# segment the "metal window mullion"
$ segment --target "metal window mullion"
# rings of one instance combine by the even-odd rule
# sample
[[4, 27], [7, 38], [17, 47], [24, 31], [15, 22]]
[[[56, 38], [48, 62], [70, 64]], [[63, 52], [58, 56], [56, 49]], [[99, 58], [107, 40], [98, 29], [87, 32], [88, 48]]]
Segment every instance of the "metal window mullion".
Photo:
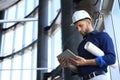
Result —
[[52, 42], [51, 47], [52, 47], [51, 54], [51, 67], [54, 67], [55, 63], [54, 57], [55, 55], [55, 36], [53, 34], [52, 36], [51, 39], [52, 37], [51, 44]]
[[[4, 56], [5, 54], [4, 52], [6, 52], [4, 51], [5, 50], [5, 40], [6, 40], [6, 34], [4, 34], [4, 38], [3, 38], [4, 40], [3, 40], [3, 47], [2, 47], [2, 50], [3, 50], [1, 55]], [[5, 14], [5, 19], [8, 17], [8, 10], [6, 11], [6, 14]], [[3, 28], [6, 28], [7, 24], [4, 24]], [[3, 36], [2, 37], [3, 37]]]
[[[4, 50], [5, 50], [4, 47], [5, 49], [5, 44], [6, 34], [5, 34], [1, 37], [3, 38], [2, 42], [3, 40], [2, 45], [2, 50], [1, 48], [2, 51], [1, 56], [4, 56], [5, 55]], [[8, 14], [8, 10], [6, 10], [5, 13], [5, 20], [7, 18]], [[6, 24], [5, 25], [4, 23], [3, 28], [6, 28]]]
[[[36, 40], [35, 39], [35, 34], [34, 34], [36, 29], [35, 29], [37, 26], [35, 22], [33, 22], [32, 29], [32, 41]], [[35, 58], [34, 60], [35, 52], [34, 51], [35, 47], [34, 49], [35, 46], [32, 46], [33, 51], [32, 49], [32, 53], [31, 57], [32, 55], [31, 64], [35, 64], [34, 62]], [[32, 75], [34, 75], [34, 71], [32, 69], [31, 71], [31, 80], [34, 80], [34, 76]], [[36, 1], [38, 0], [34, 0], [34, 4], [33, 6], [35, 9], [36, 5]], [[35, 68], [33, 67], [35, 66], [31, 65], [31, 68]], [[34, 28], [34, 26], [35, 26], [35, 27]]]
[[[35, 54], [33, 46], [34, 47], [33, 45], [32, 48], [31, 54], [32, 52], [31, 57], [32, 55], [31, 64], [31, 68], [33, 69], [34, 67], [34, 63], [35, 65], [34, 61], [35, 59], [34, 58]], [[33, 77], [34, 74], [34, 71], [32, 70], [31, 71], [31, 80], [35, 80], [33, 79], [34, 75]]]
[[[2, 72], [4, 71], [0, 71], [0, 80], [2, 80]], [[0, 69], [2, 69], [2, 63], [0, 63]]]
[[[120, 0], [118, 0], [119, 10], [120, 8]], [[115, 2], [114, 1], [114, 3], [115, 3]]]
[[[13, 29], [13, 36], [12, 49], [12, 53], [15, 51], [13, 50], [14, 48], [15, 37], [15, 33], [16, 33]], [[12, 74], [13, 74], [12, 70], [11, 70], [10, 71], [10, 80], [12, 80]], [[12, 69], [13, 67], [13, 59], [11, 59], [11, 67], [10, 68]]]
[[[5, 46], [5, 39], [6, 35], [5, 33], [2, 37], [3, 41], [2, 39], [2, 48], [1, 46], [2, 50], [1, 48], [2, 51], [1, 56], [2, 56], [6, 55], [4, 53], [5, 48], [4, 50]], [[8, 15], [8, 10], [6, 10], [5, 13], [5, 17], [4, 18], [6, 19]], [[6, 24], [3, 24], [3, 28], [7, 27], [6, 26]]]
[[[35, 54], [34, 49], [35, 46], [32, 46], [32, 54], [31, 55], [32, 57], [31, 61], [31, 68], [34, 68], [34, 65], [33, 66], [32, 64], [34, 64], [34, 60], [36, 60], [34, 58]], [[35, 35], [34, 32], [35, 34], [35, 29], [37, 26], [36, 27], [35, 22], [33, 22], [32, 27], [32, 43], [35, 39]], [[31, 71], [31, 80], [35, 80], [33, 79], [34, 77], [33, 74], [34, 76], [34, 71], [32, 69]], [[35, 5], [35, 1], [37, 0], [34, 0], [34, 3]], [[34, 7], [36, 6], [34, 5], [33, 5]]]
[[[14, 53], [15, 49], [15, 39], [16, 33], [16, 29], [13, 29], [13, 36], [12, 49], [12, 53]], [[15, 20], [17, 18], [18, 6], [19, 5], [16, 5], [15, 16]], [[11, 70], [10, 72], [10, 80], [14, 80], [12, 79], [13, 77], [13, 71]], [[11, 68], [12, 70], [14, 62], [14, 61], [15, 60], [11, 59]]]
[[33, 21], [32, 30], [32, 41], [36, 40], [35, 39], [35, 38], [36, 34], [35, 36], [36, 31], [35, 31], [37, 26], [35, 21], [34, 23]]
[[[22, 54], [21, 57], [21, 68], [22, 70], [23, 68], [23, 63], [24, 59]], [[23, 71], [21, 70], [20, 73], [20, 80], [23, 80]]]
[[[16, 31], [16, 27], [12, 30], [14, 31], [13, 36], [13, 40], [12, 49], [12, 53], [14, 53], [15, 49], [15, 43]], [[18, 5], [16, 5], [15, 15], [15, 19], [17, 19], [18, 13], [17, 14], [18, 10]]]
[[[33, 21], [32, 34], [32, 41], [36, 40], [35, 39], [35, 36], [37, 35], [33, 34], [37, 31], [35, 31], [37, 26], [35, 21], [34, 23]], [[34, 55], [35, 56], [35, 48], [33, 48], [34, 50], [32, 50], [32, 55], [30, 56], [34, 57], [31, 59], [31, 63], [32, 63], [31, 66], [31, 68], [34, 68], [34, 65], [32, 65], [32, 64], [36, 64], [35, 63], [34, 61], [35, 59]], [[34, 79], [35, 76], [33, 76], [34, 74], [34, 70], [32, 70], [31, 73], [31, 80], [35, 80]], [[38, 0], [34, 0], [34, 4], [33, 6], [35, 9], [36, 5], [36, 1]], [[35, 47], [34, 45], [33, 47]], [[34, 26], [35, 26], [35, 27], [34, 28]], [[36, 67], [37, 69], [37, 66]], [[37, 70], [36, 71], [37, 73]]]
[[[23, 34], [22, 43], [22, 48], [26, 47], [25, 46], [25, 26], [23, 24], [23, 32], [22, 36]], [[21, 70], [23, 67], [24, 59], [24, 55], [21, 55]], [[21, 72], [20, 75], [20, 77], [21, 75], [20, 80], [23, 80], [23, 71], [19, 71]], [[21, 53], [25, 53], [23, 52], [25, 51], [21, 52]]]
[[[25, 44], [25, 26], [23, 24], [23, 33], [22, 44], [22, 48], [24, 48]], [[23, 69], [24, 57], [24, 55], [21, 55], [21, 69]], [[23, 71], [20, 71], [20, 80], [23, 80]], [[23, 52], [25, 51], [21, 52], [21, 53], [25, 53]]]
[[[22, 48], [24, 48], [25, 44], [25, 33], [26, 29], [24, 25], [23, 26], [23, 35], [22, 44]], [[24, 12], [24, 16], [26, 16], [26, 11], [27, 13], [26, 9], [27, 11], [27, 0], [25, 0], [24, 4], [25, 2], [24, 7], [25, 5]], [[22, 55], [21, 58], [21, 70], [23, 68], [24, 60], [24, 55]], [[21, 78], [20, 80], [23, 80], [23, 71], [19, 71], [21, 72], [20, 77], [21, 75], [20, 79]], [[23, 51], [23, 53], [24, 53], [24, 52]]]
[[[4, 51], [5, 53], [4, 49], [5, 51], [4, 47], [5, 49], [5, 44], [6, 34], [5, 34], [1, 37], [3, 38], [2, 41], [2, 51], [1, 56], [4, 56], [5, 55]], [[0, 80], [2, 80], [3, 75], [2, 77], [2, 75], [3, 71], [0, 71], [1, 75], [0, 73], [1, 77], [0, 75]], [[1, 62], [0, 70], [1, 69], [3, 68], [3, 62]], [[6, 25], [5, 23], [3, 27], [6, 27]], [[7, 15], [8, 12], [7, 12], [5, 16]], [[6, 18], [7, 17], [5, 17], [5, 18]]]
[[[31, 57], [31, 66], [30, 67], [33, 68], [34, 66], [33, 65], [34, 64], [34, 50], [33, 50], [34, 49], [34, 45], [32, 46], [32, 48], [31, 48], [31, 56], [33, 56]], [[35, 28], [34, 28], [35, 26], [34, 25], [35, 22], [32, 22], [32, 25], [31, 26], [32, 26], [32, 32], [30, 32], [32, 38], [31, 39], [33, 39], [31, 40], [31, 44], [34, 41], [34, 37], [35, 36], [34, 33], [35, 33]], [[30, 70], [30, 80], [33, 80], [33, 70]], [[34, 8], [35, 0], [32, 7]], [[26, 5], [28, 0], [26, 1]], [[27, 6], [26, 6], [26, 9], [27, 9]], [[26, 10], [27, 11], [27, 10]], [[27, 12], [26, 13], [27, 13]]]
[[[32, 56], [31, 60], [31, 68], [35, 67], [32, 65], [33, 63], [34, 65], [34, 49], [33, 51], [34, 47], [35, 46], [32, 46], [31, 53], [32, 53], [31, 56]], [[37, 27], [33, 25], [36, 23], [34, 22], [33, 21], [32, 28], [32, 33], [31, 31], [32, 35], [31, 38], [32, 36], [32, 40], [31, 40], [33, 43], [34, 39], [34, 35], [35, 31], [34, 27]], [[29, 79], [33, 80], [33, 70], [31, 70], [31, 78]]]
[[25, 4], [24, 15], [25, 17], [27, 14], [27, 7], [28, 3], [27, 5], [27, 0], [25, 0]]
[[[6, 55], [4, 53], [5, 44], [5, 41], [6, 37], [5, 39], [6, 35], [5, 33], [2, 37], [2, 48], [1, 46], [2, 50], [1, 48], [2, 51], [1, 56], [2, 56]], [[2, 80], [2, 72], [4, 71], [0, 71], [0, 80]], [[1, 62], [0, 67], [1, 70], [3, 66], [2, 67], [3, 63], [4, 62]], [[8, 10], [6, 10], [5, 14], [6, 12], [5, 17], [5, 19], [8, 13]], [[6, 24], [4, 24], [3, 27], [6, 27]]]
[[5, 41], [6, 37], [5, 39], [6, 35], [2, 35], [2, 42], [1, 53], [0, 55], [3, 56], [4, 56], [4, 51], [5, 45]]
[[[10, 80], [12, 80], [12, 76], [13, 72], [14, 71], [10, 70]], [[10, 67], [12, 70], [13, 66], [13, 59], [11, 59], [11, 65]]]
[[52, 23], [51, 18], [51, 11], [52, 13], [51, 6], [51, 1], [48, 1], [48, 17], [49, 15], [48, 20], [48, 25], [50, 25]]
[[[5, 10], [5, 15], [4, 19], [7, 19], [8, 17], [8, 9]], [[5, 22], [3, 28], [6, 28], [7, 26], [7, 24]]]

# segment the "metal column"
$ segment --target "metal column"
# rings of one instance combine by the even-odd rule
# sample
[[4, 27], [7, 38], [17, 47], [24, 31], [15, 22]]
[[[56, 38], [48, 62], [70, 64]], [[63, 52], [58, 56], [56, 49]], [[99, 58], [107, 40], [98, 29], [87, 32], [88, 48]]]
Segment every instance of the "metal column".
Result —
[[[2, 34], [3, 23], [0, 23], [0, 46], [1, 44]], [[4, 11], [0, 11], [0, 19], [3, 19], [4, 17]], [[0, 47], [1, 50], [1, 45]]]
[[[38, 44], [37, 48], [38, 46], [37, 51], [37, 68], [46, 68], [47, 66], [47, 60], [48, 62], [47, 55], [48, 55], [47, 52], [47, 36], [45, 34], [44, 29], [47, 25], [48, 23], [48, 0], [40, 0], [39, 3], [39, 13], [38, 28]], [[43, 80], [43, 73], [46, 71], [39, 71], [41, 70], [37, 71], [37, 80]]]
[[[72, 50], [76, 55], [77, 53], [77, 49], [78, 45], [81, 40], [81, 37], [77, 30], [76, 31], [75, 27], [70, 25], [72, 22], [72, 18], [71, 20], [73, 11], [74, 7], [73, 9], [73, 4], [72, 0], [61, 0], [62, 14], [62, 46], [63, 44], [62, 48], [63, 46], [63, 52], [65, 49], [69, 49]], [[63, 78], [65, 80], [78, 80], [76, 79], [72, 77], [71, 78], [70, 71], [66, 69], [64, 69], [63, 72], [64, 73]]]

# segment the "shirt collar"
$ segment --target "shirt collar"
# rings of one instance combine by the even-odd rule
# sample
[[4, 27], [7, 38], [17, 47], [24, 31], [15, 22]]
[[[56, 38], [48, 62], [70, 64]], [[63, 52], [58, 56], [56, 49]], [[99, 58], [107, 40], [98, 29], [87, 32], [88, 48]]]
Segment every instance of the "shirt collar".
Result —
[[89, 33], [88, 32], [88, 36], [90, 34], [97, 34], [97, 30], [95, 30]]
[[82, 37], [85, 38], [90, 35], [94, 35], [98, 33], [98, 31], [96, 30], [93, 31]]

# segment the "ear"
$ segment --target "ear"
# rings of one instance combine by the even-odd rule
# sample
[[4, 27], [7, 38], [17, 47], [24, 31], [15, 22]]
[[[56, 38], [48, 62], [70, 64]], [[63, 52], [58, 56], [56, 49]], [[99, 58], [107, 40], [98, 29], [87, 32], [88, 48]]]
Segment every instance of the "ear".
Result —
[[86, 19], [87, 23], [90, 24], [91, 24], [91, 20], [90, 19]]

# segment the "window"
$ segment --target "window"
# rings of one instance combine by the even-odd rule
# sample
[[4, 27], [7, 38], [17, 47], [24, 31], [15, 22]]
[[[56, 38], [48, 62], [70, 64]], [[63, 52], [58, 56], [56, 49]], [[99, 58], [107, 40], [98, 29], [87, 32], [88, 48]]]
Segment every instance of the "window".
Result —
[[3, 25], [2, 39], [1, 48], [1, 52], [0, 56], [4, 58], [3, 61], [0, 62], [0, 80], [35, 80], [36, 78], [36, 73], [37, 67], [36, 69], [37, 57], [37, 45], [36, 41], [37, 39], [38, 21], [36, 20], [29, 20], [31, 21], [21, 22], [17, 22], [17, 20], [20, 21], [24, 20], [26, 18], [35, 18], [37, 19], [38, 15], [37, 13], [38, 13], [36, 9], [38, 9], [38, 1], [40, 0], [20, 0], [20, 1], [7, 9], [5, 9], [5, 13]]
[[62, 45], [61, 41], [62, 43], [61, 36], [61, 15], [59, 14], [60, 8], [60, 0], [49, 0], [49, 12], [48, 16], [49, 14], [48, 21], [48, 25], [51, 25], [52, 21], [57, 17], [58, 13], [59, 15], [55, 22], [51, 28], [50, 33], [49, 31], [48, 46], [48, 68], [51, 68], [47, 71], [50, 71], [55, 68], [59, 65], [57, 59], [57, 57], [56, 56], [62, 52]]

